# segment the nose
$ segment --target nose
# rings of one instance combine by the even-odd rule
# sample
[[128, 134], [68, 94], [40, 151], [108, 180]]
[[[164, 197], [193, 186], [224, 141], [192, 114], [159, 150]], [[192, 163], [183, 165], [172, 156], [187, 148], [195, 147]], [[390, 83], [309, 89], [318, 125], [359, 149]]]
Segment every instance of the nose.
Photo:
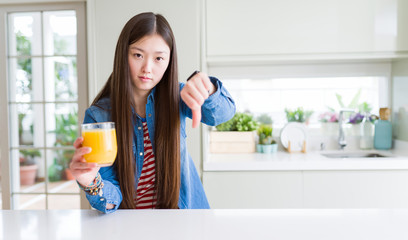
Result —
[[142, 69], [143, 72], [146, 73], [150, 73], [152, 68], [152, 61], [147, 59], [144, 63]]

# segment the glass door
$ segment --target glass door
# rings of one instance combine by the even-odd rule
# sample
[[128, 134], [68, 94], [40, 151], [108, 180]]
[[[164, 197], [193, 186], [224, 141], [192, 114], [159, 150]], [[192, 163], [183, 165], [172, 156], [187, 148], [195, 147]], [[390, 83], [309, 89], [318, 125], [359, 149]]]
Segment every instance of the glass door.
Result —
[[73, 143], [78, 135], [78, 121], [82, 121], [82, 117], [78, 116], [79, 108], [83, 112], [86, 105], [86, 80], [84, 72], [86, 57], [85, 53], [78, 52], [79, 44], [85, 47], [84, 37], [78, 36], [79, 24], [86, 24], [78, 21], [78, 10], [69, 8], [58, 10], [17, 11], [7, 13], [7, 50], [8, 110], [9, 155], [11, 209], [67, 209], [80, 208], [80, 191], [69, 170], [69, 164], [74, 152]]

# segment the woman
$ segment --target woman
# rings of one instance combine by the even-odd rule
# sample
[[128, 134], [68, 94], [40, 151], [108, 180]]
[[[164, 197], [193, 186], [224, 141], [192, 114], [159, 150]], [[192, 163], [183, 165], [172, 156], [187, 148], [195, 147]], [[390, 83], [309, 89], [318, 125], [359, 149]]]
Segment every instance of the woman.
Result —
[[114, 121], [116, 126], [118, 151], [114, 165], [100, 168], [94, 163], [86, 163], [82, 156], [92, 150], [81, 146], [83, 140], [80, 136], [74, 143], [76, 150], [70, 165], [71, 170], [79, 185], [85, 192], [92, 207], [102, 212], [112, 212], [118, 209], [151, 208], [181, 209], [190, 208], [210, 208], [196, 170], [186, 148], [185, 117], [193, 118], [193, 127], [197, 127], [200, 121], [213, 126], [229, 120], [235, 114], [235, 103], [220, 81], [203, 73], [196, 73], [184, 84], [178, 82], [177, 57], [175, 41], [171, 28], [163, 16], [150, 13], [142, 13], [131, 18], [124, 27], [119, 37], [116, 48], [113, 71], [106, 84], [85, 113], [84, 123]]

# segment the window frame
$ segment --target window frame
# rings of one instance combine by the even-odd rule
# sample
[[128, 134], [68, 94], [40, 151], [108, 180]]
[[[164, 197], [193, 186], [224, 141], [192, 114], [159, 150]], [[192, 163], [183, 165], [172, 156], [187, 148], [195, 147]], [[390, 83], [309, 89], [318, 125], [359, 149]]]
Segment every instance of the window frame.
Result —
[[[73, 3], [49, 3], [41, 4], [7, 5], [0, 6], [0, 31], [0, 35], [5, 37], [0, 38], [0, 114], [0, 132], [1, 136], [8, 136], [0, 138], [0, 156], [1, 172], [2, 202], [2, 209], [13, 209], [12, 202], [11, 184], [10, 153], [10, 131], [9, 108], [8, 78], [7, 47], [7, 17], [9, 13], [20, 12], [31, 12], [54, 11], [73, 10], [76, 12], [77, 24], [77, 68], [78, 94], [78, 130], [81, 121], [84, 117], [85, 110], [88, 106], [88, 86], [87, 63], [86, 21], [86, 9], [85, 2], [77, 2]], [[80, 209], [90, 208], [83, 193], [81, 193], [81, 198]], [[47, 195], [50, 193], [46, 192], [41, 194]], [[56, 194], [63, 196], [64, 194]]]

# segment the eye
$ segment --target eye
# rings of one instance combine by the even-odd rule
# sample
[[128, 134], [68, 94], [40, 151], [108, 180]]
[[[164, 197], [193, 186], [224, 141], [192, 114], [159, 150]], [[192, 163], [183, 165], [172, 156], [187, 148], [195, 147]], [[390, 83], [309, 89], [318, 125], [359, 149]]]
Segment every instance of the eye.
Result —
[[162, 57], [156, 57], [156, 60], [159, 61], [163, 61], [165, 59]]
[[142, 58], [142, 55], [139, 53], [134, 53], [133, 56], [137, 58]]

